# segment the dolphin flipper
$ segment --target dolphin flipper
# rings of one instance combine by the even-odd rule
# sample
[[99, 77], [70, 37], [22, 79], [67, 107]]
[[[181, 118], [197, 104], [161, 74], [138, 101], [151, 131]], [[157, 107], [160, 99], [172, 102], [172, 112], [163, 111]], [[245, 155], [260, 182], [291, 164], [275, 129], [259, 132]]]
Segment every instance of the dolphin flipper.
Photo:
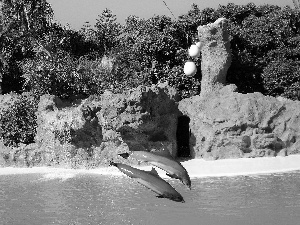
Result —
[[175, 179], [179, 179], [179, 177], [174, 174], [172, 175], [168, 173], [165, 174], [170, 177]]
[[[158, 195], [155, 197], [160, 198], [166, 198], [166, 197], [162, 195]], [[184, 203], [185, 203], [185, 200], [183, 198], [181, 202]]]
[[148, 172], [151, 174], [157, 177], [159, 177], [158, 173], [155, 169], [155, 168], [152, 167], [152, 170]]
[[120, 153], [122, 154], [117, 154], [126, 159], [129, 157], [129, 153]]

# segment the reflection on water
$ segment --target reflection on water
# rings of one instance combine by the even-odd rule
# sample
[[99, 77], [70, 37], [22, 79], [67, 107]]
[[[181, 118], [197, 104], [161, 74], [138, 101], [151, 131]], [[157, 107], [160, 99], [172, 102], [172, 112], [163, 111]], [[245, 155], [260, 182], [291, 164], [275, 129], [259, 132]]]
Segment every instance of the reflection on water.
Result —
[[157, 199], [154, 193], [125, 176], [109, 176], [89, 174], [72, 176], [67, 179], [42, 174], [0, 175], [0, 224], [6, 225], [11, 224], [18, 225], [31, 224], [68, 224], [72, 225], [87, 224], [183, 224], [215, 224], [229, 225], [251, 224], [294, 225], [300, 222], [300, 172], [266, 175], [192, 179], [192, 191], [176, 180], [168, 180], [183, 196], [187, 203], [180, 203], [164, 199]]

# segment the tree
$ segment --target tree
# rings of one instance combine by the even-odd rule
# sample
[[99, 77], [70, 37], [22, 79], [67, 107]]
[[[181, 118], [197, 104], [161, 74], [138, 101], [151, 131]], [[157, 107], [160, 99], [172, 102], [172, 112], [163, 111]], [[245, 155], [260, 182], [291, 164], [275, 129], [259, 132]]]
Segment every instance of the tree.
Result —
[[181, 39], [181, 43], [183, 44], [182, 48], [188, 48], [197, 38], [197, 30], [198, 26], [206, 24], [210, 21], [214, 11], [212, 8], [207, 8], [202, 11], [199, 8], [196, 4], [192, 4], [191, 8], [187, 13], [180, 16], [179, 17], [177, 25], [178, 27], [178, 31], [182, 31], [184, 35]]
[[47, 31], [52, 19], [53, 12], [49, 4], [44, 0], [2, 0], [0, 7], [0, 48], [2, 71], [3, 77], [2, 84], [4, 92], [16, 91], [20, 91], [22, 87], [22, 83], [21, 72], [17, 62], [24, 58], [31, 57], [34, 55], [33, 48], [34, 44], [38, 43], [38, 38]]
[[29, 31], [33, 36], [33, 33], [44, 32], [49, 25], [51, 21], [53, 16], [53, 12], [51, 6], [44, 0], [3, 0], [2, 4], [1, 11], [4, 16], [4, 25], [8, 26], [13, 24], [13, 30], [22, 35], [26, 35]]
[[118, 41], [118, 37], [120, 34], [121, 29], [121, 25], [117, 22], [116, 21], [116, 15], [113, 14], [112, 11], [106, 8], [102, 13], [103, 14], [99, 15], [97, 21], [95, 25], [96, 31], [95, 31], [98, 42], [102, 44], [104, 47], [106, 53], [107, 53], [116, 45]]
[[122, 35], [120, 38], [120, 43], [122, 55], [126, 58], [131, 59], [140, 63], [140, 68], [151, 67], [153, 66], [153, 63], [159, 64], [176, 64], [175, 60], [175, 56], [180, 47], [179, 46], [179, 42], [175, 36], [176, 30], [174, 26], [174, 22], [172, 22], [171, 18], [164, 16], [155, 16], [148, 19], [141, 19], [137, 17], [128, 17], [125, 24]]

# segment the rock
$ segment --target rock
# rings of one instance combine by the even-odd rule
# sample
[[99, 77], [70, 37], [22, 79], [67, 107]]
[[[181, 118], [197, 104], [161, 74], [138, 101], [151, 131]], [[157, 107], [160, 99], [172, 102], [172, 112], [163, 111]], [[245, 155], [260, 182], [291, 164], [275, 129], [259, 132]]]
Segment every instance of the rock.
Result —
[[[177, 120], [181, 114], [178, 109], [178, 96], [176, 90], [165, 84], [158, 84], [150, 87], [141, 86], [118, 95], [106, 90], [102, 96], [91, 96], [87, 99], [72, 103], [60, 100], [58, 97], [51, 95], [45, 95], [40, 98], [37, 113], [37, 132], [35, 138], [35, 143], [27, 145], [21, 145], [16, 148], [1, 147], [0, 162], [1, 166], [5, 166], [10, 165], [22, 167], [27, 167], [43, 165], [52, 166], [65, 166], [74, 168], [87, 167], [95, 167], [108, 164], [110, 160], [125, 160], [119, 158], [118, 153], [137, 150], [155, 150], [168, 149], [173, 156], [176, 156], [177, 146], [176, 138]], [[17, 96], [11, 95], [2, 96], [1, 104], [6, 106], [18, 98]]]
[[199, 26], [198, 29], [198, 36], [200, 41], [202, 45], [201, 51], [202, 55], [201, 64], [202, 77], [201, 86], [201, 97], [212, 91], [220, 89], [225, 85], [226, 79], [227, 71], [231, 63], [231, 53], [229, 35], [228, 36], [227, 25], [228, 21], [224, 18], [220, 18], [213, 23], [207, 25]]
[[284, 148], [282, 149], [278, 152], [276, 156], [280, 156], [284, 157], [287, 156], [287, 150], [288, 149]]
[[4, 144], [0, 139], [0, 167], [9, 166], [10, 164], [10, 159], [9, 161], [10, 153], [13, 149], [4, 145]]
[[22, 164], [34, 165], [38, 163], [42, 164], [51, 165], [70, 166], [74, 168], [83, 167], [92, 167], [108, 164], [110, 160], [114, 160], [120, 153], [137, 150], [144, 150], [149, 151], [154, 148], [156, 151], [166, 147], [175, 157], [177, 151], [176, 140], [177, 119], [180, 114], [178, 107], [178, 96], [176, 90], [170, 87], [166, 84], [160, 84], [149, 87], [143, 86], [117, 94], [107, 91], [101, 96], [92, 96], [85, 100], [73, 105], [62, 101], [57, 97], [49, 95], [42, 96], [38, 107], [37, 118], [38, 127], [35, 139], [39, 152], [31, 151], [27, 151], [21, 154], [15, 152], [13, 157], [24, 163]]
[[177, 119], [180, 114], [177, 103], [178, 101], [178, 96], [176, 90], [170, 87], [166, 84], [158, 84], [150, 87], [140, 86], [138, 88], [130, 90], [121, 94], [114, 94], [110, 92], [105, 92], [101, 97], [101, 109], [98, 113], [99, 123], [102, 127], [103, 141], [104, 146], [102, 151], [111, 151], [112, 146], [119, 152], [141, 150], [149, 151], [153, 148], [166, 148], [171, 145], [170, 151], [175, 157], [177, 149], [176, 139]]
[[[96, 114], [100, 109], [100, 108], [92, 104], [89, 105], [86, 101], [76, 105], [71, 105], [68, 103], [64, 103], [57, 97], [49, 95], [45, 95], [41, 97], [37, 113], [37, 133], [35, 139], [36, 143], [43, 152], [43, 162], [46, 164], [53, 165], [65, 163], [74, 163], [69, 160], [79, 154], [81, 149], [85, 149], [87, 155], [92, 156], [93, 147], [100, 146], [102, 139], [102, 132], [101, 127], [98, 123], [98, 118]], [[82, 157], [87, 158], [84, 153]]]
[[300, 103], [281, 98], [276, 98], [265, 96], [260, 93], [243, 94], [235, 92], [238, 89], [233, 84], [225, 86], [227, 71], [231, 63], [231, 57], [230, 44], [227, 29], [228, 20], [221, 18], [211, 24], [198, 27], [198, 36], [202, 46], [201, 50], [202, 54], [201, 70], [202, 70], [201, 92], [199, 96], [194, 96], [179, 102], [179, 109], [182, 113], [190, 118], [190, 127], [191, 131], [190, 140], [190, 147], [192, 156], [198, 158], [215, 159], [249, 157], [258, 157], [294, 154], [299, 152], [300, 142]]
[[7, 161], [11, 166], [24, 167], [28, 167], [37, 166], [41, 165], [42, 161], [42, 153], [40, 150], [38, 145], [34, 143], [26, 145], [25, 144], [21, 144], [17, 147], [12, 148], [9, 154]]
[[285, 155], [298, 153], [300, 148], [300, 102], [296, 101], [280, 101], [277, 99], [269, 96], [265, 96], [260, 93], [243, 94], [232, 91], [235, 87], [225, 87], [218, 91], [211, 92], [205, 97], [196, 96], [179, 101], [179, 109], [182, 113], [190, 118], [190, 126], [191, 132], [190, 147], [195, 158], [219, 159], [224, 158], [251, 157], [255, 157]]

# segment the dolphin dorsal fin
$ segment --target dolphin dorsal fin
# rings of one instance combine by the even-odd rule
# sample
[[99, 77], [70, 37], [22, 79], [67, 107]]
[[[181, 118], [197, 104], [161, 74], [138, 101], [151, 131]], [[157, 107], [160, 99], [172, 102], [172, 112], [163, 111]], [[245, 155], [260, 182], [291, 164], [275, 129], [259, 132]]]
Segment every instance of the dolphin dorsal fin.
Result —
[[151, 174], [155, 176], [159, 177], [158, 173], [155, 169], [155, 168], [152, 167], [152, 170], [148, 172]]

